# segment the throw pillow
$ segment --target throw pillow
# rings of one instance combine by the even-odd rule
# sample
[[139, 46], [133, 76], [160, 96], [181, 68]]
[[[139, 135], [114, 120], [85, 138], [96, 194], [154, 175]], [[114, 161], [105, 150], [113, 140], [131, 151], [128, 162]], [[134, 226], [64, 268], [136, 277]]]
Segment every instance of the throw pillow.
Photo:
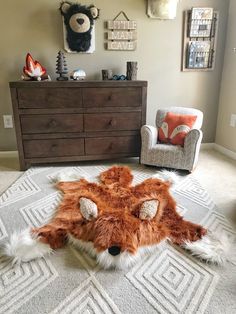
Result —
[[168, 112], [165, 117], [161, 126], [159, 129], [158, 134], [158, 140], [163, 143], [169, 143], [175, 145], [179, 145], [184, 146], [184, 140], [187, 134], [191, 129], [197, 118], [197, 116], [193, 115], [188, 115], [176, 114], [169, 112]]

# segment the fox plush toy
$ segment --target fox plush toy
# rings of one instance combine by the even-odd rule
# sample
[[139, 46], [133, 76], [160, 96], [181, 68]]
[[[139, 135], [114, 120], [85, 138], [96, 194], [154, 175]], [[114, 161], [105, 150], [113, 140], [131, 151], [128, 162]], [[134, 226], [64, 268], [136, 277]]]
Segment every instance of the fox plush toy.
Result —
[[223, 244], [211, 236], [206, 229], [199, 225], [183, 219], [176, 211], [176, 203], [169, 191], [171, 183], [155, 178], [150, 178], [135, 186], [131, 185], [133, 177], [128, 167], [114, 166], [100, 174], [100, 183], [93, 183], [83, 179], [72, 182], [60, 182], [56, 185], [64, 194], [64, 198], [58, 208], [54, 218], [47, 224], [39, 228], [28, 229], [18, 234], [13, 234], [5, 247], [5, 254], [10, 257], [16, 262], [26, 262], [43, 256], [65, 246], [68, 242], [87, 252], [97, 259], [97, 262], [105, 268], [113, 267], [124, 268], [128, 267], [137, 261], [138, 257], [156, 246], [162, 241], [166, 239], [173, 243], [184, 247], [202, 259], [220, 264], [225, 261]]

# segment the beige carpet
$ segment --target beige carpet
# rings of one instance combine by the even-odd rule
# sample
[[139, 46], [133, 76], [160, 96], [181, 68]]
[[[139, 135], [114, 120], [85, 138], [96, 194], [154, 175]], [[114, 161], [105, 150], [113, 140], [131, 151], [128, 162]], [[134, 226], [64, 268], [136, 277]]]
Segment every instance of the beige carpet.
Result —
[[[214, 201], [221, 213], [236, 224], [236, 161], [233, 160], [213, 150], [201, 150], [198, 165], [194, 172], [194, 176], [199, 182], [208, 192]], [[19, 171], [19, 165], [17, 156], [13, 155], [7, 158], [0, 155], [0, 195], [23, 173]]]

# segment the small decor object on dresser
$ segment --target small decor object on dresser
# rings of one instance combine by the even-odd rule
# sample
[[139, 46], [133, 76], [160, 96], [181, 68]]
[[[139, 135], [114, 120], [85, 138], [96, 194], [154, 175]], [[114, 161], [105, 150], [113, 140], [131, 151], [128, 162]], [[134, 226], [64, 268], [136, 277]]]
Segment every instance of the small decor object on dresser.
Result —
[[23, 68], [23, 72], [22, 79], [27, 81], [31, 80], [33, 81], [50, 80], [50, 77], [46, 74], [46, 70], [38, 61], [34, 60], [30, 53], [28, 53], [26, 57], [26, 64]]
[[57, 56], [56, 69], [56, 73], [57, 73], [61, 76], [57, 77], [58, 82], [59, 81], [64, 81], [68, 80], [68, 77], [64, 75], [68, 73], [68, 70], [64, 53], [61, 51], [59, 51]]
[[127, 80], [126, 76], [122, 74], [121, 75], [117, 75], [117, 74], [113, 76], [112, 79], [112, 80], [121, 81]]
[[95, 51], [95, 35], [94, 20], [98, 18], [99, 14], [99, 10], [94, 5], [86, 6], [77, 3], [73, 3], [66, 1], [61, 3], [60, 10], [63, 17], [64, 44], [64, 47], [67, 52], [82, 53], [91, 53]]
[[105, 80], [112, 80], [113, 77], [112, 70], [107, 70], [103, 69], [102, 72], [102, 79]]
[[137, 80], [137, 76], [138, 64], [137, 62], [127, 62], [127, 80]]
[[[137, 26], [137, 22], [129, 19], [125, 12], [121, 11], [117, 15], [113, 20], [108, 20], [107, 25], [108, 30], [108, 34], [107, 39], [108, 37], [107, 49], [109, 50], [128, 51], [132, 51], [136, 50], [137, 42], [137, 30], [136, 32]], [[125, 18], [125, 20], [118, 20], [119, 16], [123, 14]]]
[[71, 73], [70, 78], [74, 80], [84, 80], [86, 78], [86, 74], [84, 70], [80, 69], [76, 69], [78, 70], [75, 70]]

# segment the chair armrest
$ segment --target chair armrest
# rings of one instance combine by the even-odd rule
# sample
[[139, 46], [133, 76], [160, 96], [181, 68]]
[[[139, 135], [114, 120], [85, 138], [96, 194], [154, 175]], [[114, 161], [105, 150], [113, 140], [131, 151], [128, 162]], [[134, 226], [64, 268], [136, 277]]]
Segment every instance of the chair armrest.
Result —
[[202, 131], [198, 129], [191, 129], [187, 134], [185, 138], [184, 145], [184, 149], [187, 150], [192, 149], [193, 146], [198, 144], [199, 140], [201, 144], [202, 136]]
[[191, 172], [195, 167], [197, 163], [199, 154], [202, 137], [203, 135], [201, 130], [197, 129], [193, 129], [189, 131], [185, 138], [184, 145], [184, 150], [186, 157], [191, 165], [188, 170]]
[[142, 148], [149, 149], [153, 147], [157, 142], [158, 134], [158, 129], [155, 127], [148, 125], [143, 125], [141, 129], [142, 147]]

